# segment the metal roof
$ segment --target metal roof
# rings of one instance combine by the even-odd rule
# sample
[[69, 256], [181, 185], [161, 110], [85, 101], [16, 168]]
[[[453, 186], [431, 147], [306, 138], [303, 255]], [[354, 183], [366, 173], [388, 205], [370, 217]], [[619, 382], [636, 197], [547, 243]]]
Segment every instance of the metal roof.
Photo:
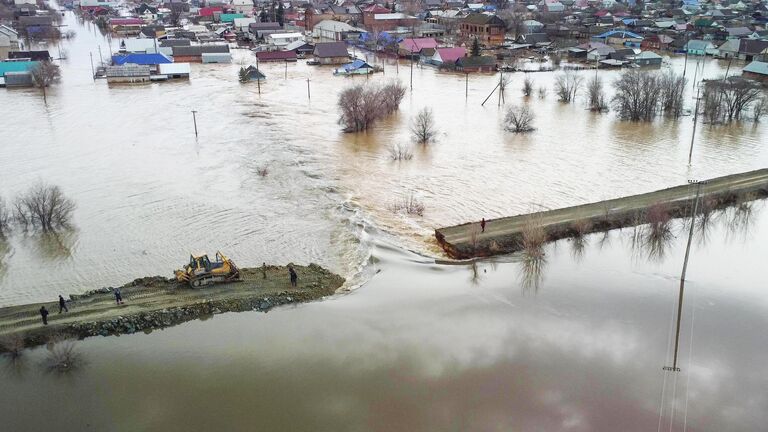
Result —
[[6, 73], [11, 72], [24, 72], [28, 71], [37, 66], [39, 62], [35, 61], [11, 61], [9, 62], [0, 62], [0, 77], [4, 77]]
[[171, 63], [174, 61], [167, 56], [161, 53], [149, 53], [145, 54], [139, 53], [134, 53], [122, 56], [117, 55], [112, 57], [113, 64], [118, 66], [127, 64], [146, 65], [154, 65], [167, 63]]

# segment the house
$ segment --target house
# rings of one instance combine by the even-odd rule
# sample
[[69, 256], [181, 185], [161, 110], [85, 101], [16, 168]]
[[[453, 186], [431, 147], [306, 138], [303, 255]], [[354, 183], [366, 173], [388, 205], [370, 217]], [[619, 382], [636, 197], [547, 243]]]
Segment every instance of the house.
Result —
[[246, 16], [251, 16], [253, 12], [254, 4], [252, 0], [232, 0], [232, 6], [237, 13], [243, 14]]
[[761, 81], [768, 82], [768, 62], [753, 61], [743, 68], [742, 73], [744, 77]]
[[741, 44], [741, 40], [737, 39], [728, 39], [722, 44], [717, 48], [717, 53], [714, 55], [719, 58], [729, 59], [732, 58], [737, 58], [739, 54], [739, 49]]
[[169, 79], [189, 79], [191, 69], [191, 65], [188, 63], [171, 63], [167, 64], [158, 64], [158, 73], [165, 76]]
[[685, 44], [684, 49], [689, 55], [714, 55], [717, 51], [716, 47], [711, 41], [697, 40], [691, 40]]
[[42, 37], [44, 38], [53, 35], [57, 33], [53, 26], [52, 16], [18, 16], [18, 27], [19, 31], [31, 37]]
[[544, 24], [538, 21], [534, 20], [525, 20], [522, 24], [524, 34], [525, 33], [536, 33], [541, 32], [544, 28]]
[[9, 27], [4, 25], [0, 25], [0, 60], [8, 59], [8, 53], [19, 48], [19, 42], [18, 33], [13, 29]]
[[392, 13], [392, 10], [389, 9], [374, 3], [374, 4], [362, 9], [363, 25], [367, 28], [372, 29], [375, 23], [375, 15]]
[[273, 33], [278, 33], [283, 31], [283, 26], [276, 22], [257, 22], [249, 24], [248, 31], [252, 39], [259, 39], [263, 40], [268, 34]]
[[374, 32], [389, 31], [393, 30], [399, 27], [406, 27], [406, 28], [415, 26], [419, 20], [414, 16], [408, 15], [404, 13], [398, 12], [396, 13], [392, 13], [374, 14], [372, 24], [366, 26], [367, 29]]
[[374, 72], [374, 68], [362, 59], [357, 59], [352, 62], [345, 64], [335, 70], [334, 73], [336, 75], [366, 75]]
[[455, 47], [453, 48], [438, 48], [433, 51], [435, 51], [429, 62], [432, 64], [439, 66], [447, 66], [454, 67], [458, 59], [466, 56], [466, 49], [462, 47]]
[[656, 34], [645, 37], [640, 45], [642, 49], [646, 49], [665, 50], [669, 48], [669, 44], [673, 41], [673, 38], [667, 35], [654, 35]]
[[349, 24], [332, 20], [323, 20], [316, 24], [312, 30], [312, 35], [314, 39], [321, 42], [340, 41], [351, 39], [357, 39], [361, 33], [365, 33], [365, 30], [354, 27]]
[[109, 24], [111, 31], [118, 34], [129, 35], [131, 34], [138, 35], [141, 30], [142, 26], [145, 24], [143, 20], [138, 18], [109, 18]]
[[768, 40], [764, 40], [742, 39], [739, 49], [739, 58], [743, 60], [749, 61], [753, 61], [757, 57], [761, 55], [768, 47]]
[[256, 22], [255, 18], [245, 17], [238, 18], [234, 18], [233, 24], [235, 31], [247, 32], [249, 28], [249, 25]]
[[205, 64], [212, 63], [231, 63], [232, 57], [230, 52], [203, 52], [201, 55], [201, 62]]
[[217, 44], [207, 44], [205, 45], [183, 46], [174, 46], [172, 49], [173, 57], [175, 62], [186, 62], [201, 63], [203, 54], [220, 53], [230, 54], [229, 45]]
[[592, 39], [605, 41], [607, 44], [631, 46], [635, 46], [639, 47], [644, 37], [635, 33], [624, 30], [612, 30], [592, 37], [594, 38]]
[[476, 38], [481, 42], [490, 45], [498, 45], [504, 43], [506, 24], [498, 16], [475, 13], [472, 13], [464, 18], [460, 24], [460, 31], [464, 38]]
[[326, 65], [331, 64], [343, 64], [349, 62], [349, 56], [345, 42], [322, 42], [316, 44], [313, 54], [320, 64]]
[[157, 39], [138, 38], [129, 38], [123, 40], [120, 45], [120, 52], [131, 53], [155, 53], [159, 52], [159, 44]]
[[634, 63], [641, 66], [657, 66], [662, 64], [663, 57], [651, 51], [644, 51], [640, 53], [633, 56], [626, 57]]
[[216, 17], [218, 16], [218, 22], [223, 23], [234, 23], [234, 20], [240, 18], [246, 18], [245, 14], [239, 13], [222, 13], [218, 15], [214, 14], [214, 21], [216, 21]]
[[754, 32], [747, 27], [732, 27], [730, 28], [724, 28], [728, 35], [727, 38], [730, 39], [738, 39], [749, 36]]
[[173, 47], [184, 46], [191, 46], [191, 41], [188, 39], [160, 39], [159, 42], [159, 46], [158, 51], [168, 56], [173, 56]]
[[149, 38], [159, 38], [165, 36], [166, 32], [165, 26], [158, 24], [151, 24], [142, 27], [139, 33], [138, 37]]
[[460, 58], [456, 62], [456, 70], [467, 73], [472, 72], [492, 72], [496, 70], [496, 61], [494, 57], [486, 56], [468, 56]]
[[622, 61], [627, 60], [628, 57], [633, 57], [635, 54], [634, 50], [630, 48], [620, 48], [608, 54], [608, 59], [617, 60]]
[[120, 55], [116, 55], [112, 56], [112, 65], [115, 66], [131, 65], [148, 66], [151, 72], [156, 72], [158, 69], [158, 65], [166, 63], [173, 63], [173, 60], [164, 54], [156, 53], [130, 53], [132, 54]]
[[22, 59], [34, 61], [51, 61], [51, 56], [47, 50], [39, 50], [37, 51], [17, 51], [9, 52], [8, 57], [10, 59], [18, 60]]
[[293, 51], [298, 55], [302, 55], [311, 54], [314, 50], [314, 46], [301, 40], [290, 43], [285, 46], [285, 50], [289, 51]]
[[407, 57], [419, 53], [424, 49], [436, 49], [438, 45], [437, 41], [432, 38], [405, 38], [398, 44], [398, 54], [403, 57]]
[[544, 10], [549, 13], [563, 13], [565, 10], [565, 6], [561, 2], [554, 0], [556, 1], [547, 0], [549, 1], [546, 1], [544, 6]]
[[265, 41], [269, 44], [272, 49], [281, 50], [285, 49], [288, 44], [299, 41], [303, 41], [304, 37], [302, 33], [274, 33], [267, 36]]
[[256, 67], [252, 65], [248, 65], [250, 66], [241, 69], [245, 72], [244, 77], [246, 82], [255, 81], [261, 81], [266, 79], [266, 76]]
[[534, 47], [543, 47], [547, 46], [551, 44], [549, 37], [546, 33], [529, 33], [527, 34], [522, 34], [518, 36], [515, 42], [519, 44], [525, 44], [530, 45]]
[[10, 87], [21, 86], [23, 82], [29, 81], [31, 86], [31, 71], [40, 63], [35, 61], [2, 61], [0, 64], [0, 86], [7, 86], [6, 76], [10, 74], [12, 77]]
[[151, 71], [150, 66], [143, 65], [127, 64], [129, 65], [117, 66], [106, 66], [106, 79], [108, 83], [140, 83], [149, 82], [151, 78]]
[[260, 62], [288, 62], [297, 60], [297, 55], [295, 51], [291, 50], [286, 50], [284, 51], [264, 51], [256, 52], [255, 54], [257, 58]]

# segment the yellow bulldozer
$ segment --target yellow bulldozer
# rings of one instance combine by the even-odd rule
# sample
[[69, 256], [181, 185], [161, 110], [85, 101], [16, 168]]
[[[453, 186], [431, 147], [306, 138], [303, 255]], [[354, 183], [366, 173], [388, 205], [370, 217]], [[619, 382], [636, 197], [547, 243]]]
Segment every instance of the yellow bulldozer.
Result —
[[215, 261], [211, 261], [207, 254], [191, 255], [189, 263], [182, 269], [174, 272], [177, 281], [181, 283], [187, 283], [192, 287], [198, 287], [210, 284], [236, 281], [240, 280], [240, 272], [235, 263], [218, 251], [215, 257]]

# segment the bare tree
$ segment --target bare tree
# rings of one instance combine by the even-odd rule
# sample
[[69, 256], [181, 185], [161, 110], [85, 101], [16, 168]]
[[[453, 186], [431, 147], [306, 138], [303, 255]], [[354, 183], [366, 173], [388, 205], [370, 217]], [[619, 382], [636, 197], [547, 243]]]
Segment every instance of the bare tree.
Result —
[[42, 184], [33, 187], [14, 202], [14, 220], [26, 229], [31, 228], [39, 229], [46, 233], [70, 227], [73, 212], [76, 206], [72, 200], [66, 197], [58, 186]]
[[605, 111], [609, 108], [604, 94], [602, 78], [595, 76], [588, 82], [587, 86], [589, 109], [592, 111], [600, 112]]
[[10, 224], [12, 220], [11, 213], [4, 199], [0, 196], [0, 239], [4, 238], [10, 230]]
[[410, 194], [397, 200], [391, 205], [391, 210], [395, 213], [399, 213], [403, 212], [407, 214], [422, 216], [425, 210], [425, 206], [422, 201], [421, 201], [412, 194]]
[[547, 91], [546, 87], [542, 87], [544, 86], [538, 88], [538, 96], [541, 100], [542, 99], [546, 98], [547, 95]]
[[657, 114], [660, 108], [661, 93], [658, 75], [647, 72], [635, 70], [631, 70], [623, 73], [620, 78], [614, 82], [615, 93], [612, 100], [615, 109], [621, 119], [636, 121], [652, 121]]
[[554, 52], [549, 55], [551, 64], [552, 64], [552, 69], [555, 70], [559, 69], [562, 61], [562, 58], [560, 54], [556, 52]]
[[46, 89], [49, 85], [59, 81], [60, 77], [60, 70], [58, 66], [49, 61], [43, 61], [31, 70], [32, 79], [35, 85], [43, 90], [44, 101], [47, 102]]
[[342, 90], [337, 104], [341, 111], [339, 122], [346, 132], [356, 132], [367, 130], [379, 119], [396, 111], [407, 89], [397, 80], [384, 85], [374, 84], [357, 84]]
[[410, 150], [407, 146], [400, 144], [393, 144], [389, 149], [389, 154], [391, 159], [395, 161], [411, 160], [413, 156], [412, 152]]
[[510, 107], [505, 116], [505, 126], [506, 130], [516, 133], [524, 133], [532, 131], [536, 129], [532, 125], [535, 118], [534, 114], [526, 104], [520, 107]]
[[583, 76], [571, 70], [566, 70], [566, 71], [555, 76], [555, 90], [559, 100], [566, 103], [570, 103], [575, 99], [578, 92], [581, 88], [583, 84]]
[[711, 80], [705, 82], [704, 93], [704, 116], [707, 121], [711, 123], [728, 123], [741, 120], [743, 114], [747, 112], [748, 108], [759, 101], [761, 96], [762, 90], [759, 84], [736, 76], [725, 79]]
[[661, 93], [661, 109], [665, 115], [676, 118], [681, 116], [683, 111], [683, 100], [685, 85], [687, 81], [685, 77], [676, 74], [671, 70], [659, 76], [659, 85]]
[[426, 144], [433, 140], [437, 134], [434, 117], [431, 108], [425, 107], [417, 113], [416, 117], [413, 120], [410, 128], [415, 141], [420, 144]]
[[529, 97], [533, 93], [534, 87], [534, 83], [532, 79], [529, 77], [527, 75], [523, 82], [523, 86], [522, 91], [524, 96]]
[[753, 122], [760, 122], [760, 120], [764, 114], [766, 109], [768, 109], [768, 98], [762, 97], [758, 100], [757, 100], [753, 106]]

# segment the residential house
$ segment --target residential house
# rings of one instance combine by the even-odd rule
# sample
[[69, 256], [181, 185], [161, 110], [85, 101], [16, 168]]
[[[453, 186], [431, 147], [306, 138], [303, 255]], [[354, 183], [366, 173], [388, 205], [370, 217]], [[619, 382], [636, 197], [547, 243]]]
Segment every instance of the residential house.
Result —
[[644, 51], [640, 53], [632, 56], [628, 56], [627, 59], [631, 60], [634, 63], [641, 66], [658, 66], [662, 64], [663, 57], [651, 51]]
[[112, 32], [123, 35], [138, 35], [140, 32], [142, 27], [145, 24], [143, 20], [138, 18], [109, 18], [109, 25]]
[[549, 37], [546, 33], [529, 33], [519, 35], [515, 41], [516, 43], [529, 45], [533, 47], [545, 47], [551, 44]]
[[232, 57], [230, 52], [202, 52], [201, 55], [201, 62], [205, 64], [212, 63], [231, 63]]
[[106, 79], [108, 83], [142, 83], [149, 82], [151, 78], [151, 70], [150, 66], [146, 65], [127, 64], [120, 66], [106, 66]]
[[466, 56], [466, 49], [462, 47], [456, 47], [452, 48], [436, 48], [434, 53], [429, 62], [437, 66], [446, 66], [455, 67], [456, 62], [458, 59]]
[[266, 41], [269, 45], [271, 49], [276, 50], [284, 50], [288, 44], [299, 41], [303, 41], [304, 37], [302, 33], [274, 33], [266, 36]]
[[164, 76], [170, 79], [189, 79], [190, 74], [191, 70], [191, 65], [188, 63], [168, 63], [166, 64], [158, 64], [158, 70], [159, 74]]
[[753, 61], [743, 68], [742, 75], [747, 78], [758, 80], [764, 82], [768, 82], [768, 62]]
[[250, 35], [250, 39], [255, 40], [264, 40], [266, 36], [272, 33], [278, 33], [283, 32], [283, 26], [276, 22], [257, 22], [249, 24], [248, 31]]
[[234, 23], [235, 19], [242, 18], [246, 18], [245, 14], [239, 13], [221, 13], [219, 14], [214, 14], [214, 21], [227, 24], [228, 23]]
[[412, 56], [416, 54], [420, 54], [421, 51], [425, 49], [436, 49], [438, 45], [437, 41], [432, 38], [405, 38], [398, 44], [398, 56], [405, 57]]
[[314, 39], [321, 42], [342, 41], [349, 39], [357, 39], [361, 33], [365, 32], [365, 30], [357, 28], [349, 24], [332, 20], [325, 20], [316, 24], [312, 30], [312, 35]]
[[366, 26], [368, 30], [375, 32], [390, 31], [402, 27], [408, 28], [416, 26], [419, 21], [415, 16], [408, 15], [404, 13], [398, 12], [397, 13], [375, 14], [372, 24]]
[[602, 46], [591, 49], [587, 51], [587, 61], [598, 61], [607, 59], [611, 53], [616, 52], [615, 48], [608, 46]]
[[8, 52], [19, 49], [19, 42], [18, 33], [13, 29], [9, 27], [4, 25], [0, 25], [0, 60], [8, 59]]
[[768, 40], [764, 40], [742, 39], [741, 44], [739, 48], [739, 58], [748, 61], [752, 61], [763, 54], [766, 49], [768, 49]]
[[739, 39], [750, 35], [754, 32], [747, 27], [738, 27], [724, 28], [727, 33], [727, 39]]
[[729, 59], [732, 58], [738, 58], [741, 41], [740, 39], [728, 39], [722, 44], [717, 48], [717, 53], [714, 55], [719, 58]]
[[669, 45], [673, 40], [673, 38], [667, 35], [660, 34], [660, 35], [653, 34], [645, 37], [641, 43], [641, 48], [646, 50], [651, 49], [660, 50], [664, 50], [668, 49]]
[[120, 52], [131, 53], [155, 53], [159, 52], [159, 44], [157, 39], [138, 38], [129, 38], [123, 40], [120, 45]]
[[8, 86], [8, 80], [10, 80], [10, 86], [24, 86], [26, 82], [32, 83], [31, 72], [39, 63], [35, 61], [2, 61], [0, 64], [0, 87]]
[[525, 33], [536, 33], [541, 32], [544, 28], [544, 24], [538, 21], [534, 20], [525, 20], [522, 24], [524, 34]]
[[261, 81], [266, 79], [266, 76], [256, 67], [252, 65], [247, 66], [249, 67], [244, 68], [245, 72], [245, 80], [250, 82], [251, 81]]
[[290, 50], [286, 50], [282, 51], [261, 51], [254, 53], [260, 62], [292, 62], [297, 61], [297, 55], [296, 51]]
[[717, 48], [711, 41], [697, 40], [690, 40], [685, 46], [684, 48], [689, 55], [713, 55], [717, 52]]
[[246, 16], [250, 16], [254, 14], [253, 13], [254, 4], [252, 0], [233, 0], [232, 5], [235, 11]]
[[496, 70], [496, 60], [494, 57], [486, 56], [468, 56], [460, 58], [456, 62], [456, 70], [467, 73], [474, 72], [492, 72]]
[[158, 72], [158, 65], [163, 64], [172, 63], [175, 61], [164, 54], [158, 53], [129, 53], [131, 54], [117, 55], [112, 56], [112, 66], [121, 66], [130, 64], [133, 65], [139, 65], [148, 66], [152, 72]]
[[373, 28], [375, 20], [375, 15], [380, 14], [388, 14], [393, 11], [377, 4], [373, 4], [362, 9], [363, 24], [366, 28], [371, 29]]
[[614, 45], [633, 46], [640, 47], [641, 43], [644, 38], [640, 35], [635, 33], [624, 30], [612, 30], [593, 37], [593, 39], [605, 41], [605, 43]]
[[349, 62], [349, 56], [345, 42], [320, 42], [315, 45], [315, 48], [313, 53], [315, 58], [319, 63], [324, 65], [335, 64], [343, 64]]
[[307, 43], [302, 40], [300, 40], [288, 44], [284, 49], [288, 51], [293, 51], [299, 56], [304, 56], [308, 54], [312, 54], [314, 50], [314, 45]]
[[168, 56], [173, 56], [173, 48], [181, 46], [191, 46], [191, 41], [188, 39], [160, 39], [159, 42], [159, 46], [158, 51]]
[[175, 46], [172, 48], [173, 56], [175, 62], [182, 62], [201, 63], [202, 61], [203, 54], [214, 54], [218, 53], [221, 54], [230, 54], [229, 46], [221, 44], [208, 44], [204, 45], [184, 46]]
[[506, 25], [498, 16], [474, 13], [465, 17], [460, 24], [460, 30], [463, 37], [472, 39], [476, 38], [481, 42], [490, 45], [501, 45], [504, 41]]
[[47, 37], [57, 33], [53, 26], [52, 16], [18, 16], [18, 27], [19, 31], [31, 37]]
[[335, 70], [334, 73], [336, 75], [366, 75], [374, 72], [374, 68], [369, 64], [363, 60], [357, 59], [349, 63], [343, 65]]
[[255, 23], [257, 19], [249, 17], [244, 17], [242, 18], [234, 18], [233, 24], [235, 31], [248, 32], [250, 24]]
[[151, 24], [142, 27], [137, 37], [144, 38], [149, 38], [153, 39], [156, 38], [160, 38], [166, 35], [166, 31], [165, 27], [161, 24]]

